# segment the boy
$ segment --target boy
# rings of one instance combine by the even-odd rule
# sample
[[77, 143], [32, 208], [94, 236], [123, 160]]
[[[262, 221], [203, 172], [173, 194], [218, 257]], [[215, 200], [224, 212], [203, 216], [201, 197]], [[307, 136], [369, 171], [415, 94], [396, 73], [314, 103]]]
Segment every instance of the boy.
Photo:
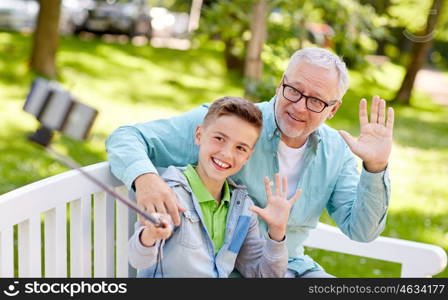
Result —
[[[136, 231], [129, 241], [129, 260], [131, 265], [139, 270], [139, 277], [228, 277], [235, 266], [244, 277], [283, 277], [286, 271], [288, 258], [285, 233], [290, 209], [300, 195], [298, 190], [290, 201], [286, 200], [286, 177], [281, 180], [278, 173], [275, 178], [275, 196], [271, 191], [269, 178], [264, 180], [268, 201], [264, 210], [254, 206], [246, 191], [245, 187], [237, 185], [228, 177], [238, 172], [249, 159], [260, 134], [262, 126], [262, 112], [253, 104], [246, 100], [235, 97], [225, 97], [217, 100], [211, 105], [202, 125], [196, 128], [195, 142], [199, 147], [198, 165], [194, 167], [190, 165], [185, 168], [168, 167], [162, 177], [175, 193], [180, 203], [187, 210], [182, 214], [181, 225], [173, 230], [167, 225], [170, 221], [167, 215], [162, 215], [161, 219], [165, 226], [156, 228], [150, 223], [146, 221], [136, 223]], [[259, 233], [257, 214], [269, 225], [268, 240], [263, 239]], [[157, 268], [159, 263], [163, 265], [163, 273]], [[160, 252], [163, 247], [163, 256]]]

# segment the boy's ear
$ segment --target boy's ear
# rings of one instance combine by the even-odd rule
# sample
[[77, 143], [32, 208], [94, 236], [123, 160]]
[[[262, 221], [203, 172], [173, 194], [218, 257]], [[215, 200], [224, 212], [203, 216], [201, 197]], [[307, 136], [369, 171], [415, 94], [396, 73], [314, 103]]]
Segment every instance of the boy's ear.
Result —
[[195, 134], [195, 144], [198, 145], [200, 144], [200, 141], [202, 133], [202, 126], [200, 125], [196, 127]]

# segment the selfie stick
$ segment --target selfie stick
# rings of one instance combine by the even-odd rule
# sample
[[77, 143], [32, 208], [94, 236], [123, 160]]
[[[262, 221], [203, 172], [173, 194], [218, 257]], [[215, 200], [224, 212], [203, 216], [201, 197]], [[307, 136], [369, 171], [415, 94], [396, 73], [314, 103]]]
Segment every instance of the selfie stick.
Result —
[[43, 146], [47, 153], [48, 153], [58, 161], [69, 168], [75, 170], [79, 171], [81, 174], [100, 187], [107, 193], [120, 201], [128, 207], [156, 226], [157, 227], [163, 227], [166, 225], [161, 222], [156, 218], [150, 215], [137, 206], [136, 204], [126, 199], [120, 195], [103, 183], [83, 170], [80, 165], [68, 157], [61, 154], [56, 151], [49, 145], [53, 133], [42, 125], [35, 133], [29, 136], [29, 140], [41, 146]]
[[49, 146], [45, 147], [46, 152], [51, 155], [66, 166], [70, 168], [78, 171], [91, 181], [103, 189], [105, 192], [119, 200], [123, 203], [128, 207], [133, 210], [152, 223], [157, 227], [162, 226], [161, 222], [157, 219], [148, 214], [142, 210], [134, 203], [124, 198], [106, 185], [95, 178], [82, 169], [78, 164], [69, 158], [62, 155], [57, 152]]
[[51, 140], [53, 136], [53, 131], [59, 131], [75, 139], [82, 140], [86, 139], [88, 133], [95, 119], [98, 114], [97, 110], [76, 100], [72, 94], [64, 90], [57, 82], [47, 80], [43, 78], [37, 78], [33, 82], [25, 103], [23, 109], [27, 112], [35, 116], [42, 125], [36, 131], [28, 137], [30, 141], [44, 147], [46, 151], [64, 165], [70, 168], [78, 171], [101, 188], [107, 193], [120, 201], [157, 227], [165, 227], [165, 223], [150, 215], [141, 209], [134, 203], [124, 198], [104, 184], [86, 172], [74, 161], [67, 157], [58, 153], [50, 147]]
[[95, 178], [82, 169], [78, 164], [69, 158], [62, 155], [57, 152], [49, 146], [45, 147], [46, 152], [51, 155], [66, 166], [70, 168], [78, 171], [91, 181], [103, 189], [105, 192], [119, 200], [123, 203], [128, 207], [133, 210], [152, 223], [157, 227], [162, 226], [162, 224], [157, 218], [153, 217], [142, 210], [138, 206], [132, 202], [124, 198], [106, 185]]

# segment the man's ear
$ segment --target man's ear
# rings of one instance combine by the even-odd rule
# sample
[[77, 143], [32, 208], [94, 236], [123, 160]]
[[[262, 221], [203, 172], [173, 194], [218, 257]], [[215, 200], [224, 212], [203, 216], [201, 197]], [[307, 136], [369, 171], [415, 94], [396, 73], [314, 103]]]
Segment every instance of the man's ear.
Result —
[[331, 107], [331, 110], [329, 115], [327, 116], [327, 120], [331, 119], [336, 113], [342, 103], [342, 102], [339, 101]]
[[276, 95], [280, 95], [282, 87], [283, 81], [283, 80], [277, 85], [276, 90]]
[[200, 143], [203, 127], [200, 125], [199, 124], [196, 128], [195, 133], [195, 143], [196, 145], [200, 145]]

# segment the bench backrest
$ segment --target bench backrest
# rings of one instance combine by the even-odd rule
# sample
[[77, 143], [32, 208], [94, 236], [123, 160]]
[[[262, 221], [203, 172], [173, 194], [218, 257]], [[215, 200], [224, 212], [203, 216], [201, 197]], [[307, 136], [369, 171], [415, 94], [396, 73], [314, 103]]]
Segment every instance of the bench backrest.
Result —
[[[120, 202], [106, 194], [100, 187], [90, 181], [75, 169], [25, 186], [0, 196], [0, 277], [134, 277], [136, 271], [128, 265], [127, 244], [128, 238], [132, 233], [136, 215]], [[360, 243], [350, 240], [335, 227], [319, 223], [316, 229], [310, 231], [310, 235], [304, 244], [305, 246], [400, 263], [402, 266], [401, 277], [422, 277], [431, 276], [442, 271], [447, 266], [447, 255], [441, 247], [427, 244], [380, 236], [375, 241], [368, 243]], [[128, 196], [127, 188], [111, 174], [107, 161], [82, 168], [87, 172], [123, 196]]]
[[[0, 196], [0, 277], [129, 277], [132, 273], [128, 266], [127, 251], [130, 217], [127, 206], [112, 198], [83, 176], [76, 169], [31, 184]], [[127, 197], [128, 192], [121, 182], [112, 176], [107, 161], [83, 168], [90, 174], [114, 189], [120, 194]]]

